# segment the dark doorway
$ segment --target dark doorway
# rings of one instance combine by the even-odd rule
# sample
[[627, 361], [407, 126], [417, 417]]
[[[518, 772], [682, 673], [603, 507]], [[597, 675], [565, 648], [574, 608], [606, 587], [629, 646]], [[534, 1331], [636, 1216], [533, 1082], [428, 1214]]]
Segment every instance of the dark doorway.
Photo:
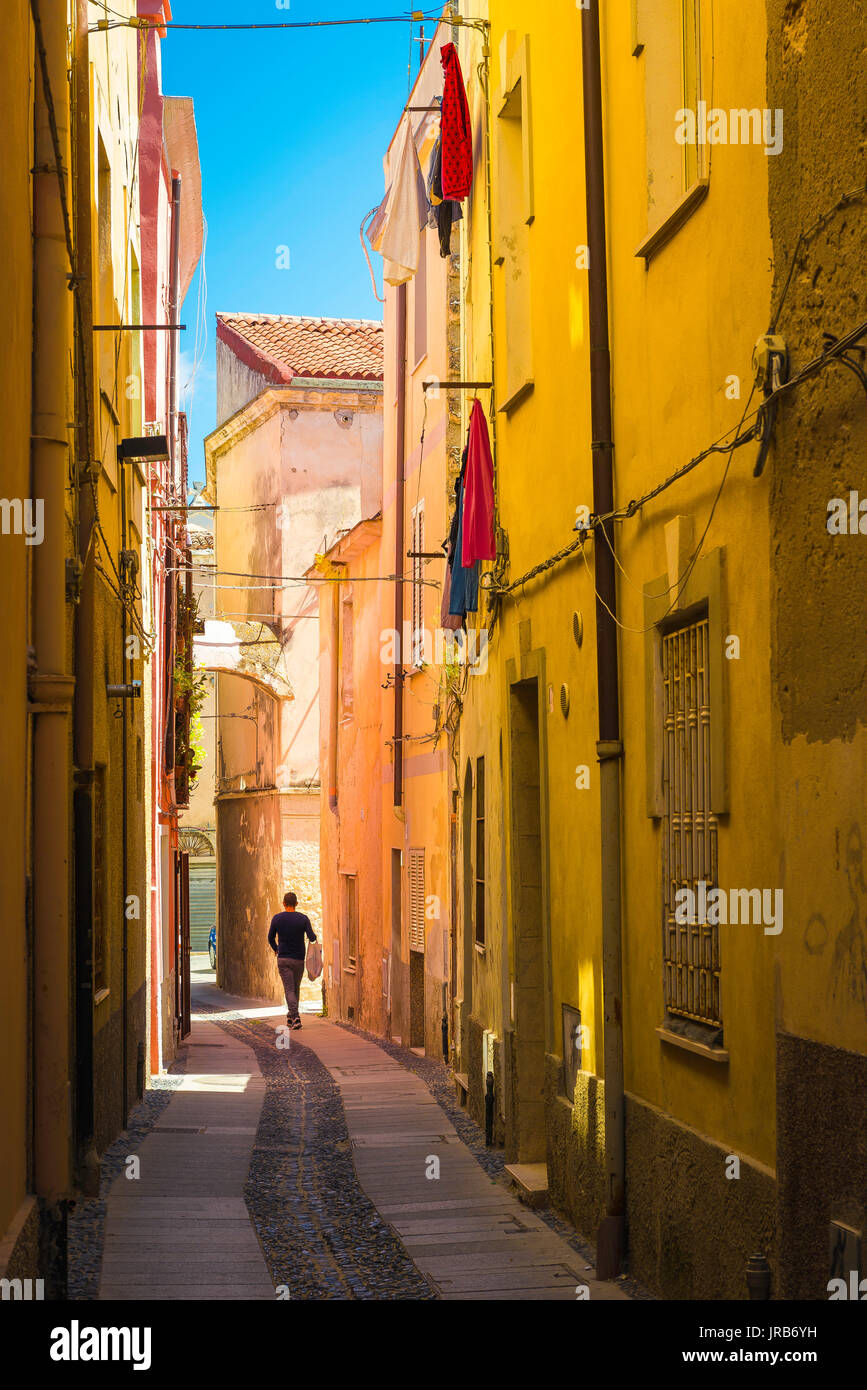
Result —
[[460, 1053], [462, 1066], [466, 1070], [469, 1049], [468, 1028], [473, 1006], [474, 920], [473, 906], [475, 890], [473, 860], [474, 817], [472, 764], [467, 760], [463, 790], [462, 827], [463, 870], [462, 875], [463, 896], [462, 927], [462, 962], [463, 966]]
[[515, 965], [514, 1002], [515, 1113], [513, 1143], [518, 1162], [543, 1162], [546, 1157], [544, 1106], [545, 1023], [543, 917], [544, 913], [540, 735], [538, 681], [534, 679], [512, 685], [510, 698], [511, 726], [511, 779], [513, 844], [512, 867], [512, 927]]
[[402, 988], [402, 851], [394, 848], [391, 853], [391, 945], [389, 1007], [389, 1037], [402, 1038], [401, 1006]]

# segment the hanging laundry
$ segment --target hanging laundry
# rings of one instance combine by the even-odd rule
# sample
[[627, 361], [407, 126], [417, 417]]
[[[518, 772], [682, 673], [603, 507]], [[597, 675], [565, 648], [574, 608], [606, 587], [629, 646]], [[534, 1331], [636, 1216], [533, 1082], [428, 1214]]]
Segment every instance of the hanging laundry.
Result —
[[460, 65], [455, 45], [450, 43], [443, 46], [440, 54], [445, 76], [442, 110], [442, 182], [443, 198], [461, 201], [468, 196], [472, 186], [473, 174], [472, 137], [468, 104]]
[[495, 559], [493, 463], [487, 421], [481, 402], [475, 398], [470, 421], [465, 482], [465, 496], [463, 514], [461, 560], [465, 567], [478, 561]]
[[[444, 547], [447, 558], [447, 562], [441, 607], [441, 626], [445, 632], [462, 630], [464, 626], [464, 615], [451, 612], [451, 600], [457, 549], [457, 541], [461, 515], [460, 498], [460, 487], [463, 476], [463, 466], [456, 484], [456, 501], [451, 523], [449, 537]], [[466, 451], [462, 461], [465, 466]]]
[[426, 225], [429, 206], [409, 115], [405, 115], [398, 134], [394, 160], [394, 177], [384, 200], [374, 218], [368, 233], [371, 246], [384, 257], [384, 280], [396, 286], [406, 283], [416, 274], [419, 265], [421, 229]]
[[440, 134], [437, 139], [432, 153], [427, 182], [427, 192], [431, 207], [427, 225], [438, 232], [441, 257], [447, 258], [451, 251], [451, 235], [452, 225], [463, 218], [463, 212], [460, 202], [442, 198], [442, 138]]
[[440, 624], [442, 631], [459, 631], [463, 629], [464, 621], [462, 616], [451, 613], [452, 571], [451, 565], [447, 562], [441, 605]]
[[455, 551], [451, 576], [450, 615], [463, 617], [469, 612], [478, 612], [479, 568], [477, 564], [465, 566], [461, 563], [463, 532], [465, 517], [465, 505], [464, 486], [459, 478], [456, 488], [456, 524]]
[[[427, 195], [433, 211], [443, 202], [441, 176], [442, 142], [441, 132], [437, 136], [433, 147], [427, 179]], [[432, 225], [429, 217], [428, 225]]]

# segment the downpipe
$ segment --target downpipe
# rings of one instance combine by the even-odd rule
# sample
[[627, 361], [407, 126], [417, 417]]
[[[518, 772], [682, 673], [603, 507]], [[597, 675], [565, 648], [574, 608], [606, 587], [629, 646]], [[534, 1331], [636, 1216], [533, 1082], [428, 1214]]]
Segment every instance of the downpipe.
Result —
[[[610, 1280], [620, 1274], [626, 1247], [625, 1198], [624, 1087], [622, 1003], [621, 807], [620, 768], [623, 753], [620, 734], [618, 651], [614, 526], [611, 521], [598, 525], [594, 549], [596, 595], [597, 673], [599, 723], [601, 887], [603, 994], [603, 1048], [605, 1151], [605, 1212], [597, 1234], [597, 1277]], [[592, 0], [582, 11], [582, 59], [587, 221], [591, 421], [593, 466], [593, 508], [596, 516], [609, 514], [614, 504], [610, 350], [609, 343], [607, 258], [599, 0]]]

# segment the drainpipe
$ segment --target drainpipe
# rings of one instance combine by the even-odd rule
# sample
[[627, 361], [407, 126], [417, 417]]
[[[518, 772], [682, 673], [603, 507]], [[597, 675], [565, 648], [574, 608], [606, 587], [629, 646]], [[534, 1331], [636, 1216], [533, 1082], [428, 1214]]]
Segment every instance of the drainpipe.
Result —
[[[623, 750], [620, 735], [617, 627], [611, 615], [616, 613], [616, 583], [613, 521], [597, 527], [595, 548], [597, 660], [600, 784], [602, 947], [604, 1033], [603, 1038], [606, 1209], [597, 1236], [597, 1277], [608, 1280], [618, 1275], [625, 1250], [623, 1033], [622, 1028], [621, 807], [620, 769]], [[588, 279], [591, 419], [593, 466], [593, 507], [595, 515], [609, 514], [614, 504], [604, 163], [599, 16], [598, 0], [582, 10], [583, 102], [589, 275]]]
[[[177, 488], [180, 482], [180, 466], [177, 433], [178, 406], [177, 395], [178, 331], [174, 326], [178, 324], [179, 304], [180, 213], [181, 199], [181, 177], [173, 172], [172, 183], [172, 204], [169, 303], [169, 323], [173, 326], [169, 333], [169, 370], [168, 393], [169, 417], [169, 441], [173, 484]], [[186, 505], [186, 496], [182, 500]]]
[[[127, 698], [122, 698], [120, 704], [122, 743], [121, 776], [122, 784], [122, 925], [121, 1059], [121, 1099], [122, 1129], [126, 1129], [128, 1117], [128, 1093], [127, 1080], [128, 1058], [128, 922], [126, 912], [128, 893], [128, 733]], [[121, 544], [120, 567], [122, 601], [121, 606], [121, 681], [127, 687], [131, 679], [127, 650], [127, 618], [126, 595], [131, 592], [129, 565], [130, 558], [127, 552], [127, 467], [131, 466], [118, 454], [118, 470], [121, 499]]]
[[[79, 422], [77, 459], [78, 503], [78, 554], [89, 557], [80, 576], [81, 589], [74, 620], [74, 660], [77, 682], [74, 716], [73, 754], [75, 767], [74, 816], [75, 873], [75, 1142], [78, 1167], [77, 1185], [86, 1196], [99, 1196], [99, 1162], [94, 1143], [93, 1010], [93, 824], [94, 742], [93, 733], [95, 569], [89, 543], [95, 521], [92, 484], [95, 447], [93, 424], [93, 317], [91, 276], [82, 273], [76, 288], [83, 330], [78, 352], [76, 418]], [[75, 121], [74, 169], [75, 173], [74, 222], [77, 268], [92, 245], [89, 35], [88, 0], [77, 0], [74, 65]]]
[[[70, 732], [74, 679], [67, 665], [66, 563], [67, 543], [66, 491], [70, 470], [69, 423], [72, 405], [69, 363], [72, 328], [72, 298], [67, 277], [70, 272], [54, 140], [56, 133], [63, 178], [70, 192], [66, 6], [34, 6], [37, 52], [34, 111], [33, 238], [33, 337], [31, 497], [43, 503], [44, 537], [31, 553], [35, 658], [28, 679], [32, 740], [33, 1001], [32, 1005], [34, 1186], [40, 1201], [40, 1270], [46, 1269], [48, 1298], [65, 1298], [65, 1216], [72, 1175], [70, 1016], [71, 922]], [[48, 98], [53, 98], [54, 134]]]
[[395, 538], [395, 587], [394, 628], [398, 636], [394, 680], [394, 758], [393, 803], [396, 809], [403, 805], [403, 652], [404, 586], [402, 580], [405, 567], [405, 530], [404, 526], [405, 490], [406, 377], [407, 325], [407, 287], [405, 283], [398, 288], [397, 305], [397, 396], [396, 451]]

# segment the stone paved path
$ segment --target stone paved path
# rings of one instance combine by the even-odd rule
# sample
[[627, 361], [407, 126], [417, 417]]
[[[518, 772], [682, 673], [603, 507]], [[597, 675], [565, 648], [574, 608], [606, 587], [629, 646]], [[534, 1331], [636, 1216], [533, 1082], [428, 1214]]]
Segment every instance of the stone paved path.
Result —
[[[582, 1259], [538, 1217], [485, 1174], [423, 1082], [375, 1045], [319, 1018], [304, 1019], [303, 1040], [328, 1067], [341, 1089], [356, 1168], [361, 1185], [400, 1238], [413, 1260], [446, 1300], [575, 1300], [577, 1286], [588, 1285], [591, 1300], [627, 1300], [627, 1296], [616, 1284], [597, 1281]], [[438, 1166], [439, 1177], [427, 1177]]]
[[304, 1288], [292, 1298], [440, 1298], [452, 1300], [575, 1300], [578, 1287], [588, 1286], [591, 1300], [626, 1300], [621, 1287], [597, 1281], [581, 1256], [482, 1169], [424, 1083], [376, 1044], [307, 1012], [287, 1052], [274, 1046], [283, 1014], [259, 1000], [232, 999], [210, 983], [197, 983], [193, 999], [194, 1019], [182, 1082], [148, 1135], [137, 1144], [140, 1178], [117, 1177], [108, 1194], [100, 1299], [275, 1300], [277, 1283], [301, 1268]]
[[149, 1135], [137, 1146], [140, 1178], [117, 1177], [108, 1196], [99, 1300], [275, 1300], [274, 1288], [243, 1197], [243, 1190], [266, 1088], [253, 1051], [210, 1022], [196, 1022], [186, 1047], [188, 1071]]

